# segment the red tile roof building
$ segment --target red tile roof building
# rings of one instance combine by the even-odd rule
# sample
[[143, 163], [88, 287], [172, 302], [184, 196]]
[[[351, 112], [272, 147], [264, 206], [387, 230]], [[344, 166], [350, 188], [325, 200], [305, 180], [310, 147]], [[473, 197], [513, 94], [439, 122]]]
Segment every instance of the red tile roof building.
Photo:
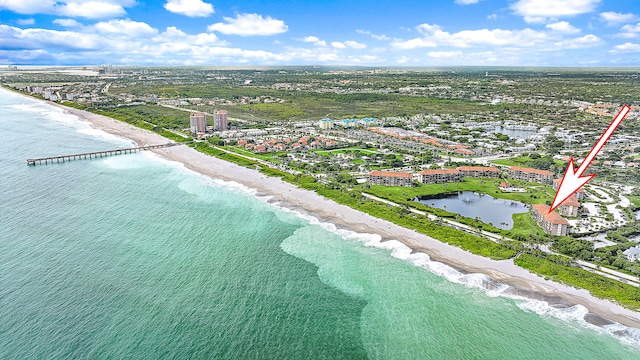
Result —
[[549, 213], [550, 207], [544, 204], [534, 204], [532, 207], [531, 216], [546, 233], [553, 235], [566, 236], [569, 223], [566, 219], [562, 218], [558, 213], [554, 212]]
[[376, 185], [395, 186], [413, 186], [413, 176], [411, 173], [401, 172], [393, 172], [373, 171], [369, 173], [369, 182]]
[[457, 182], [461, 181], [461, 173], [456, 169], [438, 169], [434, 170], [423, 170], [418, 173], [418, 178], [419, 182], [426, 184]]
[[572, 195], [563, 202], [558, 208], [558, 212], [562, 215], [572, 217], [577, 217], [578, 215], [578, 209], [580, 205], [580, 204], [575, 194], [573, 195]]
[[549, 171], [530, 168], [523, 168], [518, 166], [514, 166], [509, 169], [509, 176], [510, 178], [522, 180], [530, 182], [537, 182], [549, 185], [552, 185], [554, 179], [553, 178], [554, 174]]
[[497, 178], [500, 174], [499, 170], [495, 167], [468, 166], [463, 166], [456, 168], [460, 173], [462, 177], [472, 177], [479, 178], [488, 177]]

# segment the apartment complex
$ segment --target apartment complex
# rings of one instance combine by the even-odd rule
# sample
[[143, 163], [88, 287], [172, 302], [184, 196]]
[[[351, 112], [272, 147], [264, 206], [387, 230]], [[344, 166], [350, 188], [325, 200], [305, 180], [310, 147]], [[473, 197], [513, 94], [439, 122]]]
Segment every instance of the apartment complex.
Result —
[[531, 216], [546, 233], [553, 235], [562, 236], [566, 236], [569, 223], [566, 219], [562, 218], [558, 213], [554, 212], [549, 213], [550, 206], [543, 204], [534, 204], [532, 207]]
[[206, 115], [203, 113], [191, 113], [190, 116], [190, 132], [193, 134], [204, 134], [206, 131]]
[[465, 177], [484, 178], [488, 177], [495, 178], [499, 177], [500, 171], [495, 167], [468, 166], [462, 166], [457, 168], [460, 173], [461, 177]]
[[438, 169], [434, 170], [423, 170], [418, 173], [418, 181], [425, 184], [445, 183], [452, 182], [457, 182], [461, 181], [461, 174], [459, 170], [455, 169]]
[[536, 182], [545, 184], [552, 185], [554, 179], [553, 178], [554, 174], [549, 171], [530, 168], [523, 168], [518, 166], [514, 166], [509, 169], [509, 176], [510, 178], [522, 180], [530, 182]]
[[393, 172], [373, 171], [369, 173], [369, 182], [376, 185], [395, 186], [412, 186], [413, 182], [413, 176], [411, 173], [401, 172]]

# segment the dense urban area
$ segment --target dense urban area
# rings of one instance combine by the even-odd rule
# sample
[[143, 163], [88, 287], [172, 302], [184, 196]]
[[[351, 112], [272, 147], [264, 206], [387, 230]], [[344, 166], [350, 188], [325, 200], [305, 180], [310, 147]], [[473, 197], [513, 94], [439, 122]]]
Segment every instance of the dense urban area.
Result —
[[[628, 308], [640, 309], [640, 129], [640, 73], [639, 69], [467, 68], [422, 69], [294, 67], [283, 68], [101, 67], [43, 69], [11, 67], [0, 70], [1, 82], [8, 88], [48, 100], [115, 118], [147, 129], [211, 155], [276, 176], [357, 209], [426, 234], [469, 251], [496, 259], [513, 259], [519, 265], [540, 275], [590, 290], [594, 295], [615, 300]], [[598, 176], [550, 214], [548, 210], [570, 158], [583, 159], [624, 104], [631, 105], [631, 111], [587, 171]]]

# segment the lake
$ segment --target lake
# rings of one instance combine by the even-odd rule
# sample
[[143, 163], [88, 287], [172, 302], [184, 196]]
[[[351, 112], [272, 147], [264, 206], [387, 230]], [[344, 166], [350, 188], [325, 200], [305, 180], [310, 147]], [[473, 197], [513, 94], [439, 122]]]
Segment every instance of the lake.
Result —
[[523, 203], [511, 200], [499, 199], [494, 198], [489, 195], [467, 191], [462, 192], [418, 197], [414, 200], [426, 205], [462, 215], [466, 217], [473, 218], [478, 217], [484, 223], [491, 223], [495, 226], [504, 229], [511, 229], [513, 225], [512, 215], [518, 213], [524, 213], [528, 211], [527, 206]]

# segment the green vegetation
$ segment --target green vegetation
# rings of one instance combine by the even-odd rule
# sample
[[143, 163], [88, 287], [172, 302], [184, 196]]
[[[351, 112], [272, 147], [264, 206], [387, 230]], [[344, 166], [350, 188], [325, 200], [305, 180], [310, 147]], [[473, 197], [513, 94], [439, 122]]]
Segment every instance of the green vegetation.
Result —
[[571, 266], [568, 258], [538, 254], [523, 254], [513, 260], [516, 264], [532, 272], [555, 281], [561, 282], [574, 287], [583, 288], [587, 290], [597, 297], [612, 300], [624, 306], [635, 311], [640, 311], [640, 288], [622, 283], [590, 272], [576, 267]]
[[410, 212], [404, 208], [385, 205], [362, 197], [357, 190], [349, 191], [321, 187], [316, 190], [320, 194], [337, 202], [351, 207], [371, 215], [430, 236], [444, 242], [461, 248], [475, 254], [498, 260], [511, 258], [517, 254], [518, 244], [508, 244], [504, 245], [493, 242], [444, 225], [439, 225], [422, 216]]
[[512, 158], [506, 159], [502, 159], [491, 161], [494, 163], [499, 165], [514, 166], [528, 167], [543, 170], [556, 170], [560, 168], [566, 167], [566, 163], [562, 161], [558, 160], [554, 160], [551, 156], [534, 153], [529, 156], [523, 156]]

